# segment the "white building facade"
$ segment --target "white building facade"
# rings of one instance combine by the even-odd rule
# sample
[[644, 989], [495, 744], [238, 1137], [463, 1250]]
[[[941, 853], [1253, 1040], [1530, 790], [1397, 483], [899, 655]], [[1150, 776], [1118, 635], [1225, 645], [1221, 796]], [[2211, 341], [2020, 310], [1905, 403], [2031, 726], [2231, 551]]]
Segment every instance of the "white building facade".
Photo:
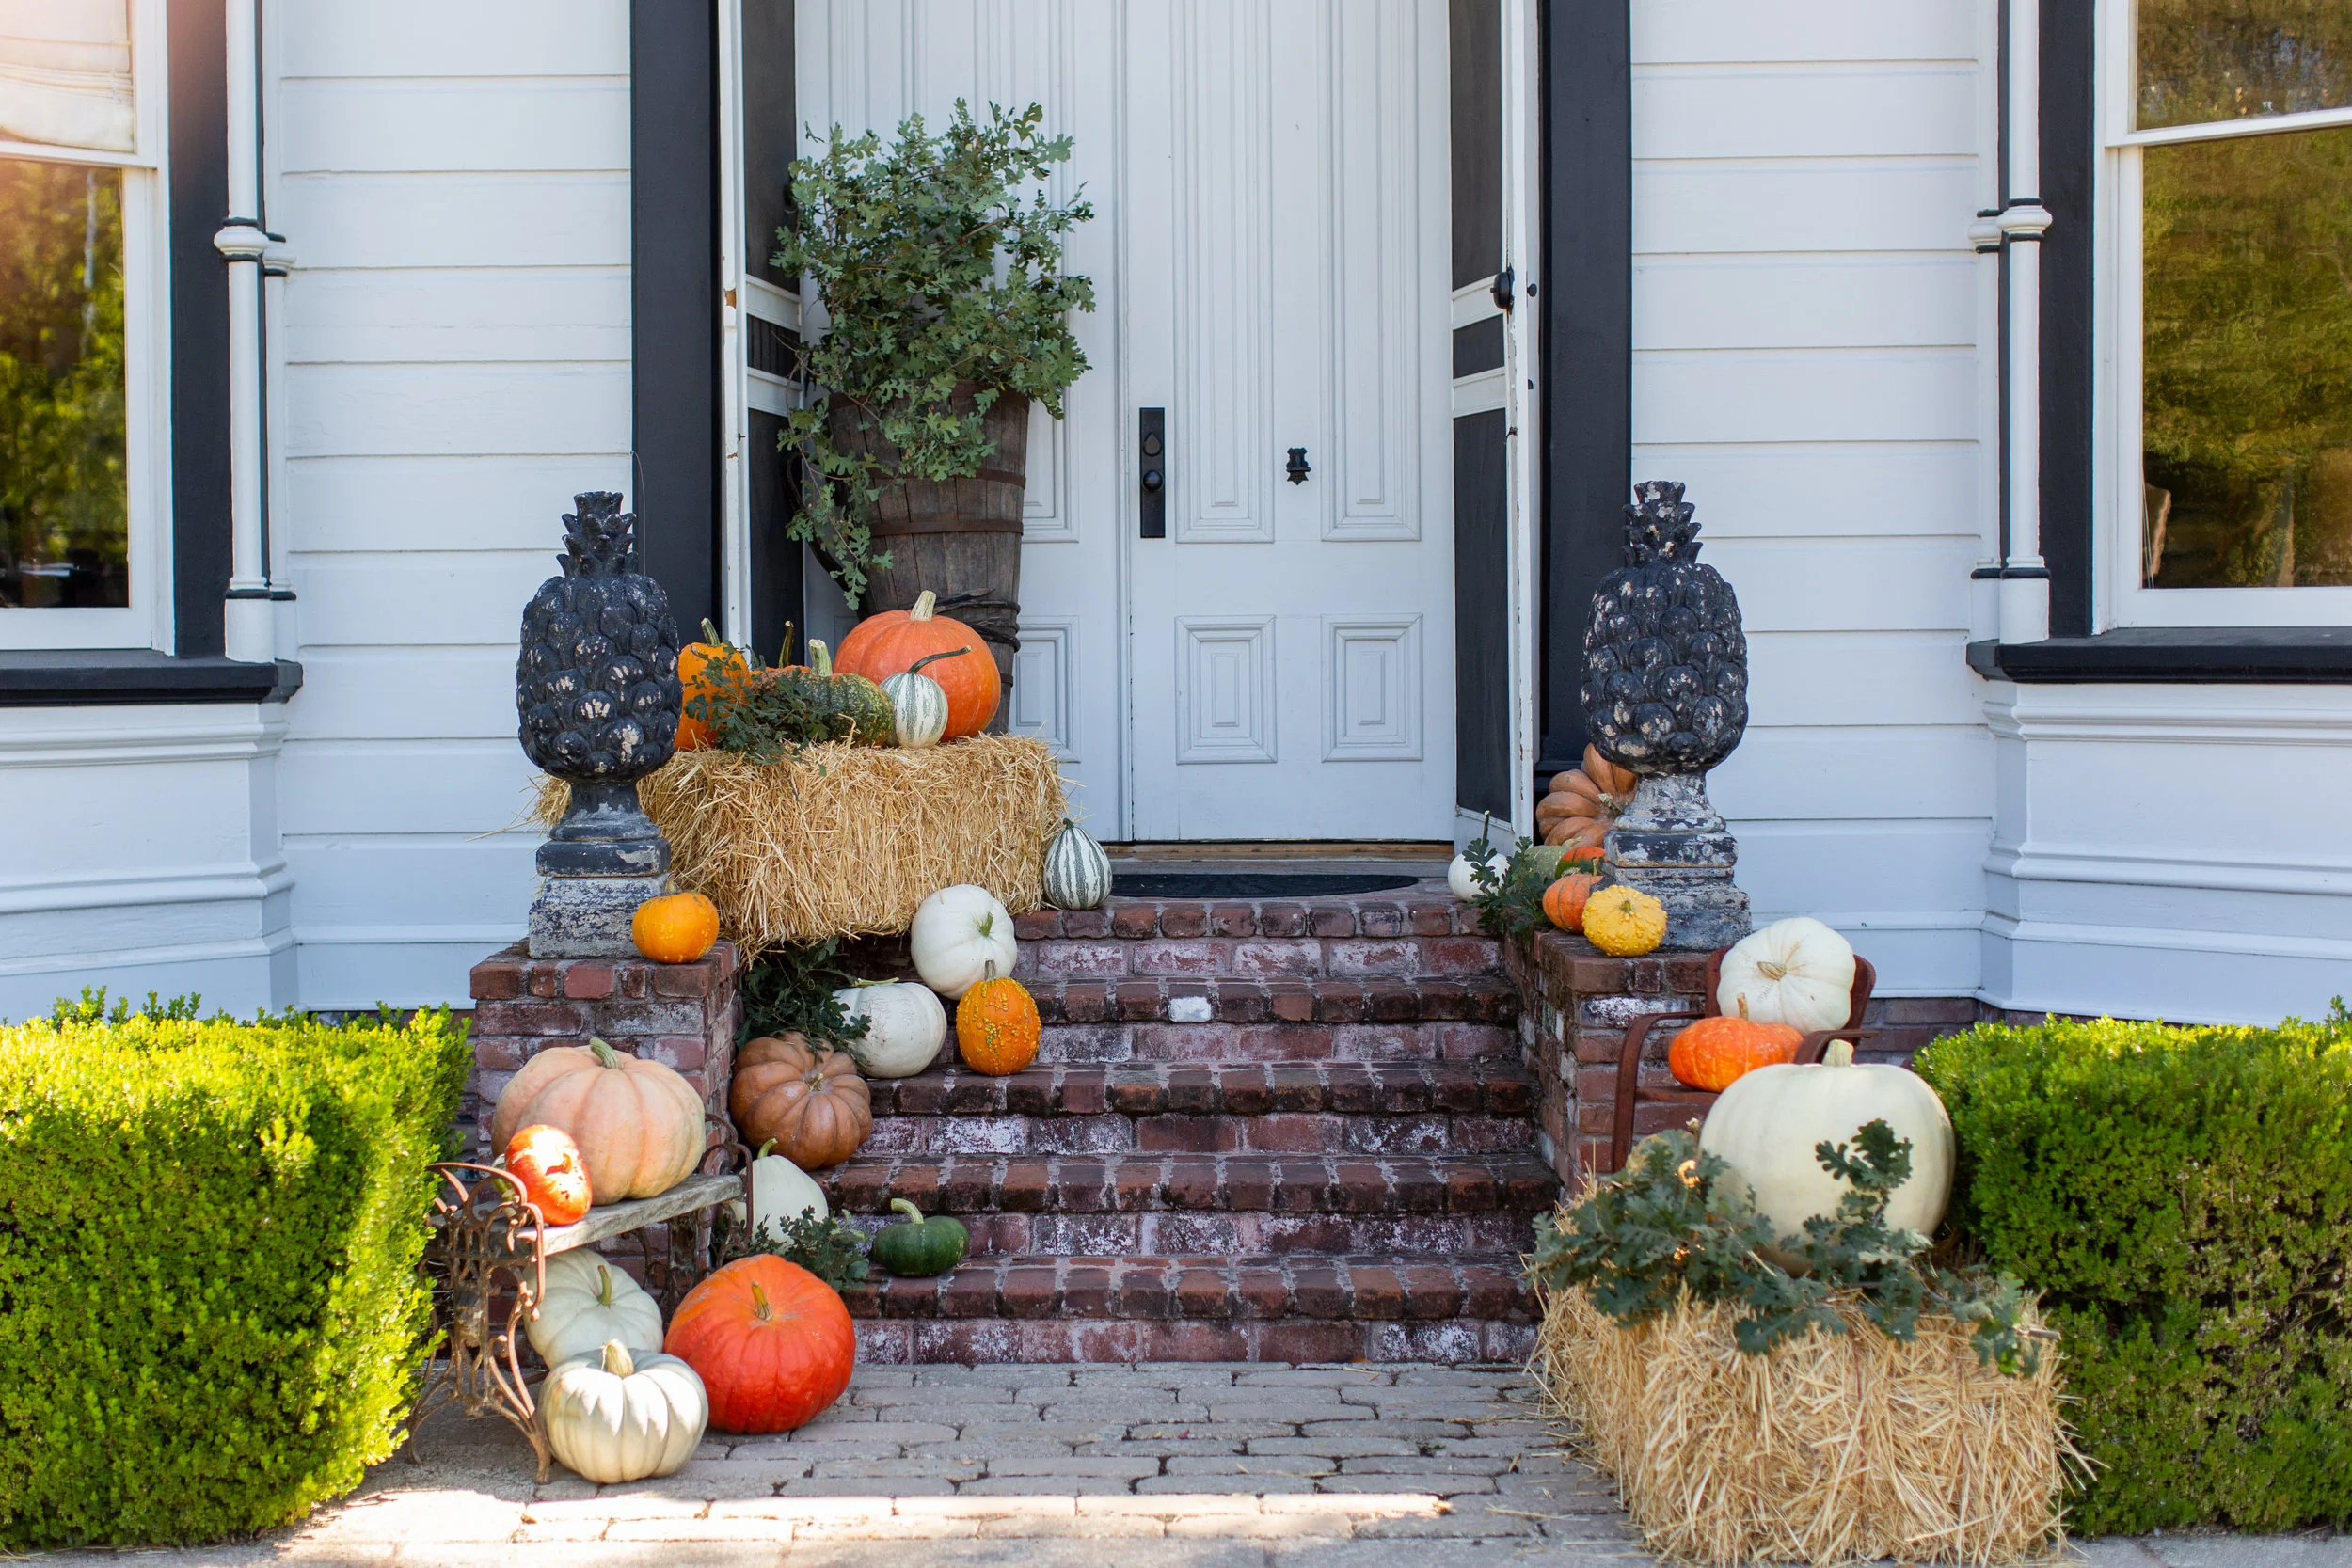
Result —
[[[1545, 778], [1576, 757], [1582, 617], [1633, 480], [1680, 479], [1743, 609], [1753, 667], [1747, 739], [1710, 781], [1758, 916], [1815, 913], [1877, 962], [1881, 994], [2186, 1021], [2273, 1021], [2352, 990], [2352, 573], [2350, 393], [2304, 387], [2263, 525], [2230, 534], [2202, 468], [2146, 455], [2169, 439], [2182, 213], [2301, 213], [2298, 184], [2352, 141], [2352, 86], [2317, 40], [2293, 89], [2201, 109], [2150, 27], [2225, 25], [2224, 8], [2085, 0], [1638, 0], [1617, 11], [1506, 0], [544, 0], [383, 8], [345, 0], [69, 0], [0, 8], [0, 169], [20, 192], [109, 189], [121, 315], [120, 525], [95, 569], [12, 516], [13, 607], [0, 618], [0, 791], [19, 846], [0, 881], [0, 1017], [24, 1017], [88, 984], [250, 1009], [463, 1003], [468, 966], [522, 931], [535, 846], [511, 697], [517, 625], [578, 490], [627, 493], [680, 615], [751, 640], [847, 619], [819, 568], [782, 539], [772, 422], [788, 394], [772, 345], [803, 325], [793, 283], [764, 264], [796, 125], [882, 130], [955, 102], [1042, 103], [1098, 214], [1070, 250], [1101, 302], [1076, 327], [1093, 368], [1032, 437], [1013, 725], [1054, 740], [1097, 835], [1111, 840], [1452, 840], [1486, 810], [1526, 827]], [[1137, 529], [1140, 411], [1168, 431], [1168, 537]]]

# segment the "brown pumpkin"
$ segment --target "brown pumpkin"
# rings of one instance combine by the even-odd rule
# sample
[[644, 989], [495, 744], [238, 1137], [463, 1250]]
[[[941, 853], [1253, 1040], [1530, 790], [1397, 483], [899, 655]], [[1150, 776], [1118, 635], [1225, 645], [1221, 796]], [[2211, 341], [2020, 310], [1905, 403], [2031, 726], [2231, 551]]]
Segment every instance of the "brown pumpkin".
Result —
[[699, 1093], [680, 1074], [661, 1063], [623, 1054], [599, 1038], [585, 1047], [549, 1047], [529, 1059], [499, 1096], [491, 1127], [490, 1145], [503, 1149], [521, 1128], [541, 1123], [563, 1131], [580, 1147], [596, 1203], [663, 1194], [690, 1175], [706, 1152], [704, 1111]]
[[752, 1039], [738, 1053], [729, 1106], [746, 1143], [757, 1147], [768, 1144], [806, 1171], [837, 1164], [853, 1155], [873, 1129], [869, 1089], [847, 1052], [819, 1053], [797, 1031]]
[[1708, 1017], [1691, 1023], [1675, 1037], [1669, 1049], [1669, 1069], [1675, 1079], [1692, 1087], [1719, 1092], [1756, 1067], [1792, 1062], [1804, 1037], [1792, 1025], [1754, 1022], [1748, 1016], [1745, 995], [1738, 998], [1739, 1015]]
[[1571, 872], [1556, 879], [1547, 890], [1542, 899], [1542, 911], [1558, 930], [1581, 934], [1585, 908], [1591, 895], [1603, 881], [1601, 875], [1589, 872]]
[[1549, 792], [1537, 806], [1536, 828], [1547, 845], [1600, 845], [1616, 818], [1629, 806], [1638, 779], [1630, 771], [1608, 762], [1588, 743], [1580, 767], [1553, 776]]

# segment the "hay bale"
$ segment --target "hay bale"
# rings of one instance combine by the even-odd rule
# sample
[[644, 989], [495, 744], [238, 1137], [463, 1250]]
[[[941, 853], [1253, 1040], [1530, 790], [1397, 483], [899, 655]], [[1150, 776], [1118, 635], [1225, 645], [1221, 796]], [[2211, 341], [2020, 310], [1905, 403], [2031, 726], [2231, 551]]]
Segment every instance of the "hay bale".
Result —
[[1845, 1335], [1814, 1332], [1759, 1356], [1737, 1350], [1730, 1307], [1685, 1302], [1667, 1316], [1623, 1329], [1597, 1311], [1581, 1289], [1551, 1291], [1540, 1330], [1535, 1373], [1556, 1413], [1571, 1424], [1570, 1443], [1612, 1475], [1646, 1547], [1667, 1559], [1722, 1568], [1765, 1560], [1842, 1564], [1873, 1560], [1984, 1565], [2052, 1560], [2061, 1544], [2062, 1465], [2080, 1462], [2058, 1418], [2058, 1354], [2046, 1343], [2035, 1375], [2014, 1379], [1979, 1365], [1966, 1327], [1943, 1315], [1924, 1319], [1912, 1344], [1895, 1342], [1847, 1306]]
[[[789, 762], [764, 766], [719, 750], [683, 752], [640, 784], [640, 800], [671, 842], [677, 884], [710, 896], [745, 962], [778, 944], [842, 934], [892, 934], [907, 930], [919, 901], [941, 887], [968, 882], [985, 887], [1016, 914], [1040, 907], [1043, 849], [1067, 810], [1051, 749], [1034, 738], [987, 735], [944, 746], [912, 750], [832, 743], [809, 746]], [[568, 805], [568, 785], [542, 775], [532, 816], [550, 828]]]

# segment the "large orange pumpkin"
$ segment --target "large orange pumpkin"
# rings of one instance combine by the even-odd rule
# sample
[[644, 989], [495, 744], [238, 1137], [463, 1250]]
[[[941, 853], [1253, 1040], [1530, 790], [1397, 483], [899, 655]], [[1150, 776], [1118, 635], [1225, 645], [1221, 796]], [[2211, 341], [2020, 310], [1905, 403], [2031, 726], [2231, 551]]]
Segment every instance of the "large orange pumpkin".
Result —
[[1668, 1068], [1677, 1080], [1692, 1087], [1720, 1092], [1747, 1072], [1763, 1066], [1792, 1062], [1804, 1037], [1792, 1025], [1755, 1022], [1748, 1017], [1745, 996], [1740, 997], [1738, 1016], [1716, 1016], [1693, 1022], [1673, 1039], [1669, 1052]]
[[772, 1141], [779, 1152], [806, 1171], [836, 1164], [853, 1155], [873, 1128], [869, 1088], [848, 1052], [818, 1053], [798, 1031], [753, 1039], [737, 1055], [729, 1105], [746, 1143], [756, 1148]]
[[663, 964], [694, 963], [707, 954], [719, 937], [720, 918], [714, 903], [703, 893], [686, 892], [651, 898], [639, 905], [632, 917], [632, 941], [641, 955]]
[[1602, 758], [1595, 747], [1587, 744], [1580, 767], [1553, 776], [1549, 791], [1537, 806], [1536, 828], [1546, 845], [1600, 845], [1616, 818], [1629, 806], [1638, 780], [1633, 773]]
[[994, 716], [1001, 698], [1000, 675], [978, 633], [956, 619], [936, 613], [936, 594], [926, 589], [910, 610], [880, 612], [860, 622], [847, 636], [833, 660], [835, 673], [862, 675], [877, 683], [912, 669], [918, 659], [960, 649], [973, 649], [977, 657], [942, 659], [924, 671], [946, 693], [949, 712], [944, 738], [953, 739], [979, 734]]
[[501, 1157], [506, 1169], [522, 1183], [528, 1200], [537, 1205], [547, 1225], [566, 1226], [585, 1216], [593, 1202], [593, 1189], [586, 1165], [576, 1142], [560, 1129], [545, 1124], [522, 1127], [508, 1143]]
[[585, 1047], [549, 1047], [532, 1057], [501, 1094], [492, 1119], [490, 1144], [502, 1149], [522, 1127], [543, 1123], [562, 1130], [580, 1147], [596, 1203], [663, 1194], [691, 1173], [706, 1152], [704, 1108], [698, 1092], [679, 1073], [660, 1063], [623, 1054], [599, 1038]]
[[1558, 930], [1581, 934], [1585, 908], [1591, 895], [1602, 882], [1601, 875], [1588, 872], [1570, 872], [1556, 879], [1546, 891], [1541, 901], [1543, 912]]
[[758, 1255], [729, 1263], [694, 1287], [675, 1310], [663, 1345], [664, 1352], [688, 1363], [701, 1378], [708, 1396], [710, 1425], [733, 1433], [762, 1433], [796, 1430], [827, 1407], [849, 1386], [855, 1360], [855, 1335], [850, 1317], [839, 1295], [806, 1269], [772, 1255]]
[[1041, 1036], [1041, 1018], [1033, 998], [1016, 979], [996, 976], [993, 961], [987, 964], [984, 978], [966, 990], [956, 1010], [956, 1031], [959, 1053], [966, 1065], [982, 1073], [998, 1077], [1016, 1073], [1030, 1066], [1038, 1053]]

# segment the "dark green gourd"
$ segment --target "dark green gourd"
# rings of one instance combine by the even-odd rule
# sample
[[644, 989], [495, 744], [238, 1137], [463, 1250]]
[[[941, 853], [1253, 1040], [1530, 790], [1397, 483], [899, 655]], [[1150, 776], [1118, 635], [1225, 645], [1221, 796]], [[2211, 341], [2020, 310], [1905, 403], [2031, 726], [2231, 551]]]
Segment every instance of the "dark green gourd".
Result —
[[894, 1275], [922, 1277], [936, 1275], [952, 1268], [964, 1257], [969, 1236], [962, 1224], [946, 1214], [926, 1218], [911, 1200], [893, 1199], [892, 1208], [907, 1216], [908, 1223], [888, 1225], [872, 1236], [870, 1257]]

